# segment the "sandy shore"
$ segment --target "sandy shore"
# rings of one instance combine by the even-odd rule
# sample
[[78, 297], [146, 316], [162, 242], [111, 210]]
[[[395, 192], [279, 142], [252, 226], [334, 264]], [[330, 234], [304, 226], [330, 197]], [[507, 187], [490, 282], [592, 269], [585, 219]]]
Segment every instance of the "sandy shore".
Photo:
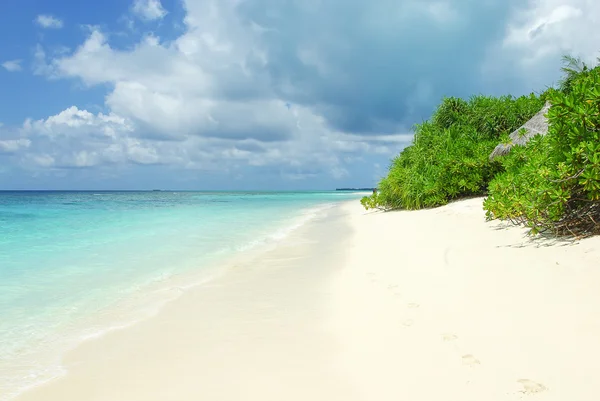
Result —
[[294, 232], [276, 248], [235, 266], [228, 273], [206, 285], [189, 290], [154, 317], [133, 326], [87, 342], [67, 355], [64, 362], [68, 375], [23, 394], [18, 401], [58, 401], [327, 400], [491, 401], [524, 399], [590, 401], [600, 397], [600, 318], [600, 237], [569, 244], [527, 240], [523, 230], [485, 222], [480, 199], [471, 199], [433, 210], [415, 212], [367, 213], [356, 203], [346, 205]]

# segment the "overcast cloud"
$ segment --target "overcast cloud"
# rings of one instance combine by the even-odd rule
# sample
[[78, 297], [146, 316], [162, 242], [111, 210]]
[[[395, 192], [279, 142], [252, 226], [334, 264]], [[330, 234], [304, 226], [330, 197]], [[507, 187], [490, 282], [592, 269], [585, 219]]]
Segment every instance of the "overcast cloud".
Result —
[[[106, 88], [102, 113], [77, 104], [52, 116], [24, 122], [21, 127], [0, 127], [0, 155], [19, 175], [78, 175], [83, 168], [87, 177], [114, 180], [128, 168], [138, 169], [138, 174], [153, 174], [159, 166], [161, 177], [212, 174], [220, 180], [255, 182], [264, 187], [263, 177], [274, 174], [273, 188], [286, 180], [301, 182], [300, 187], [374, 184], [391, 157], [410, 141], [412, 124], [427, 118], [443, 96], [468, 96], [479, 93], [519, 95], [542, 89], [558, 81], [561, 55], [568, 52], [592, 62], [598, 55], [600, 39], [600, 2], [588, 0], [485, 1], [400, 1], [308, 0], [283, 2], [279, 0], [184, 0], [183, 33], [173, 38], [149, 31], [131, 47], [112, 44], [113, 33], [92, 26], [84, 42], [67, 53], [53, 54], [41, 45], [36, 52], [34, 71], [47, 78], [74, 81], [84, 90]], [[168, 12], [158, 0], [135, 1], [130, 11], [148, 21], [161, 20]]]

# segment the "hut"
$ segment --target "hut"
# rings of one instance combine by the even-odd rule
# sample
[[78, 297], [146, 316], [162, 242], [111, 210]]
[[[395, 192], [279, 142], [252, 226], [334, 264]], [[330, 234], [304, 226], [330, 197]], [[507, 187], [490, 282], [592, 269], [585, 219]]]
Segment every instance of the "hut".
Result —
[[[552, 105], [547, 101], [543, 108], [528, 121], [523, 125], [509, 135], [511, 142], [508, 144], [502, 144], [497, 145], [489, 157], [492, 160], [499, 156], [507, 154], [514, 145], [524, 145], [533, 137], [537, 135], [545, 135], [548, 131], [548, 120], [546, 115], [551, 106]], [[525, 133], [519, 132], [523, 129], [525, 129]]]

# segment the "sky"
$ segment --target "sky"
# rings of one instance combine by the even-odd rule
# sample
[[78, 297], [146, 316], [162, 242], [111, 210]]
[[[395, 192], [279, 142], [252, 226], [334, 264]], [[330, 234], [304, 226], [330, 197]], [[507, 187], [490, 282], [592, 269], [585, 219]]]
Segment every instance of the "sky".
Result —
[[592, 64], [600, 54], [600, 3], [596, 0], [110, 0], [96, 1], [52, 0], [2, 0], [0, 4], [0, 189], [190, 189], [261, 190], [330, 189], [338, 187], [374, 186], [386, 172], [390, 160], [411, 142], [413, 125], [427, 119], [444, 96], [527, 94], [555, 85], [560, 78], [561, 56], [570, 53]]

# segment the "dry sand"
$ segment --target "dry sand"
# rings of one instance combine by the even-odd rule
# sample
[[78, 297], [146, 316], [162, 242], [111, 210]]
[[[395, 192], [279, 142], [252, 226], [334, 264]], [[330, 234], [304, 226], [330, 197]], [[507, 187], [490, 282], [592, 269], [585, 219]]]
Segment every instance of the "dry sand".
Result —
[[526, 399], [566, 401], [592, 401], [600, 398], [600, 237], [573, 243], [528, 240], [522, 229], [485, 222], [480, 199], [470, 199], [437, 209], [415, 212], [365, 213], [357, 203], [348, 204], [294, 232], [276, 248], [241, 264], [209, 284], [192, 289], [165, 307], [156, 317], [85, 343], [64, 358], [68, 375], [21, 395], [19, 401], [176, 401], [209, 400], [414, 401], [485, 401]]

